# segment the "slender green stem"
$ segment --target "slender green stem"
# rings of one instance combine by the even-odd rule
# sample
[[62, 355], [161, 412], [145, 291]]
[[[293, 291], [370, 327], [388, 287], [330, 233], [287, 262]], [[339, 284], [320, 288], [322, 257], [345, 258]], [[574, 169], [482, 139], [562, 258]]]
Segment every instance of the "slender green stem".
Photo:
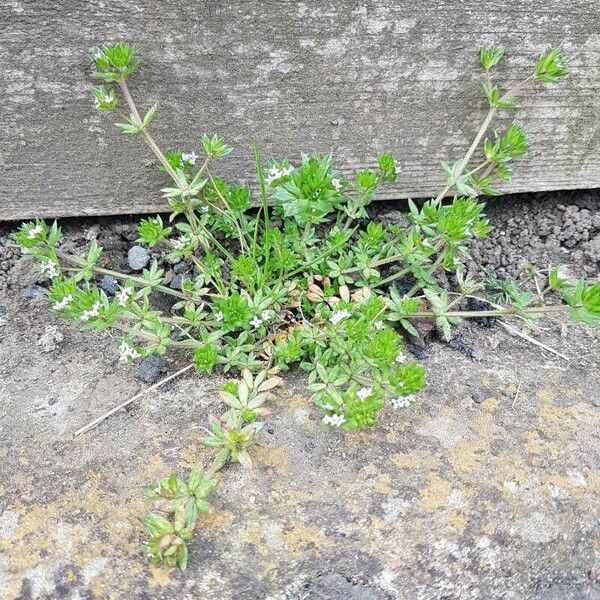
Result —
[[[255, 167], [259, 181], [259, 185], [261, 198], [261, 208], [263, 216], [264, 236], [264, 263], [261, 275], [262, 285], [264, 285], [269, 274], [270, 264], [270, 243], [269, 220], [268, 205], [265, 181], [258, 146], [255, 141], [253, 145], [255, 163]], [[257, 240], [257, 232], [259, 219], [257, 214], [257, 220], [254, 237], [254, 245], [253, 252], [255, 252]]]
[[[455, 175], [455, 179], [460, 178], [480, 143], [492, 120], [498, 111], [497, 107], [491, 106], [469, 149], [461, 161], [458, 171]], [[504, 101], [521, 89], [525, 84], [533, 78], [533, 74], [519, 83], [512, 88], [501, 97], [500, 101]], [[444, 189], [437, 196], [433, 202], [438, 205], [450, 190], [452, 186], [447, 184]], [[484, 176], [490, 173], [486, 171]]]
[[464, 318], [492, 317], [509, 316], [513, 315], [518, 316], [524, 314], [539, 314], [558, 313], [566, 311], [569, 307], [566, 305], [553, 305], [549, 306], [543, 306], [519, 308], [502, 308], [490, 310], [474, 311], [450, 311], [441, 313], [438, 315], [430, 311], [418, 312], [406, 316], [406, 318], [434, 318], [438, 316]]
[[[162, 285], [152, 285], [144, 279], [139, 277], [126, 274], [116, 271], [95, 266], [93, 266], [92, 270], [97, 273], [114, 277], [114, 278], [129, 281], [142, 287], [148, 287], [150, 286], [157, 290], [169, 295], [180, 298], [195, 301], [185, 295], [185, 294]], [[83, 258], [73, 255], [68, 254], [59, 250], [56, 250], [57, 257], [79, 267], [86, 267], [86, 262]]]
[[207, 168], [207, 174], [216, 193], [224, 205], [229, 210], [224, 210], [205, 199], [205, 202], [215, 210], [215, 211], [229, 219], [234, 225], [237, 231], [241, 249], [243, 254], [248, 250], [248, 246], [244, 237], [244, 233], [236, 217], [230, 212], [231, 210], [227, 201], [218, 188], [209, 170]]
[[[387, 284], [408, 274], [414, 270], [414, 265], [403, 269], [379, 281], [370, 287], [377, 288]], [[443, 252], [428, 270], [431, 275], [443, 261]], [[434, 253], [442, 250], [444, 244], [440, 241], [434, 248]], [[416, 289], [411, 289], [409, 293], [412, 296], [423, 285]]]
[[[427, 271], [429, 275], [432, 275], [443, 262], [445, 257], [443, 251]], [[417, 282], [407, 293], [404, 297], [412, 297], [417, 292], [425, 286], [422, 282]]]
[[[490, 107], [486, 116], [467, 152], [461, 161], [460, 165], [454, 177], [456, 179], [460, 178], [469, 161], [479, 145], [483, 136], [487, 130], [498, 109], [495, 107]], [[434, 200], [434, 204], [439, 204], [450, 190], [452, 186], [451, 184], [447, 184]]]
[[142, 120], [135, 104], [129, 90], [126, 80], [123, 78], [118, 83], [124, 98], [129, 107], [136, 125], [140, 126], [141, 132], [143, 138], [162, 165], [180, 189], [185, 187], [184, 183], [169, 163], [152, 136], [148, 132], [146, 128], [142, 128]]

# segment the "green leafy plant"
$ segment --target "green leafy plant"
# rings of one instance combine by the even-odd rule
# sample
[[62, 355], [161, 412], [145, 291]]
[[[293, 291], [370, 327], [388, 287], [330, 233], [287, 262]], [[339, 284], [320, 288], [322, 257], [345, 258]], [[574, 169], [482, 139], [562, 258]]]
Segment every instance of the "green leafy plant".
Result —
[[[250, 452], [268, 415], [274, 389], [282, 383], [277, 373], [295, 367], [307, 373], [308, 386], [325, 426], [351, 431], [375, 425], [387, 407], [398, 410], [410, 407], [426, 384], [424, 368], [406, 355], [405, 338], [419, 336], [419, 321], [431, 321], [446, 340], [465, 318], [515, 316], [526, 321], [551, 312], [568, 311], [574, 319], [594, 324], [600, 320], [600, 284], [566, 283], [558, 270], [550, 271], [548, 288], [541, 303], [512, 281], [492, 282], [476, 279], [465, 271], [471, 241], [487, 236], [491, 228], [477, 195], [498, 193], [494, 186], [513, 177], [510, 165], [526, 153], [530, 143], [523, 127], [514, 122], [503, 131], [487, 133], [498, 110], [514, 110], [516, 96], [527, 82], [555, 83], [567, 74], [561, 50], [555, 48], [541, 55], [531, 76], [505, 93], [492, 80], [493, 67], [505, 56], [503, 48], [482, 48], [480, 56], [489, 111], [464, 157], [452, 163], [441, 163], [448, 180], [436, 198], [419, 204], [408, 200], [408, 227], [371, 222], [367, 208], [381, 186], [396, 180], [399, 170], [395, 156], [383, 152], [374, 163], [347, 180], [335, 167], [332, 155], [303, 154], [299, 160], [264, 160], [254, 147], [258, 191], [226, 181], [213, 172], [214, 164], [232, 151], [217, 134], [201, 138], [202, 162], [194, 151], [162, 151], [150, 132], [157, 107], [150, 107], [142, 117], [130, 93], [127, 81], [139, 66], [133, 46], [121, 43], [101, 48], [92, 60], [103, 85], [92, 92], [98, 110], [119, 114], [118, 127], [126, 134], [139, 136], [153, 152], [170, 182], [162, 191], [171, 210], [168, 225], [158, 216], [141, 219], [138, 241], [163, 252], [165, 265], [151, 264], [138, 276], [103, 268], [102, 248], [92, 243], [86, 256], [69, 255], [60, 246], [60, 228], [38, 221], [23, 224], [13, 237], [25, 254], [35, 260], [40, 275], [52, 281], [48, 295], [53, 312], [77, 322], [85, 329], [116, 330], [120, 360], [127, 361], [176, 348], [189, 352], [191, 363], [199, 373], [239, 371], [241, 380], [228, 382], [221, 391], [224, 413], [210, 418], [205, 445], [216, 453], [208, 471], [193, 470], [186, 481], [173, 475], [146, 491], [155, 508], [143, 521], [149, 536], [146, 552], [153, 563], [184, 568], [198, 515], [210, 508], [206, 497], [216, 485], [215, 475], [229, 462], [252, 467]], [[165, 266], [183, 261], [187, 267], [180, 291], [164, 286]], [[119, 291], [111, 298], [97, 286], [99, 275], [111, 275], [120, 281]], [[171, 301], [170, 310], [158, 307], [156, 296], [167, 296]], [[454, 274], [453, 284], [440, 284], [439, 273]], [[488, 308], [473, 311], [466, 306], [474, 298]]]

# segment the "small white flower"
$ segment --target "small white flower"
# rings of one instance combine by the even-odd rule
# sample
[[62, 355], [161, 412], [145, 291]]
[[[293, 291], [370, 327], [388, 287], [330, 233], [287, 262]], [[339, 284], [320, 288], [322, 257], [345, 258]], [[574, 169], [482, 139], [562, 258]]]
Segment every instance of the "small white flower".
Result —
[[332, 316], [330, 317], [329, 321], [334, 325], [335, 325], [339, 324], [342, 320], [351, 316], [349, 311], [345, 309], [343, 310], [334, 312]]
[[334, 406], [332, 404], [328, 403], [327, 403], [323, 405], [322, 404], [322, 409], [325, 410], [333, 411], [334, 410]]
[[204, 205], [200, 207], [199, 210], [201, 213], [205, 214], [209, 212], [209, 207], [206, 205]]
[[257, 316], [255, 316], [250, 322], [250, 323], [254, 328], [258, 328], [261, 325], [263, 321]]
[[136, 349], [132, 347], [124, 340], [119, 347], [119, 351], [120, 355], [119, 360], [121, 362], [129, 362], [129, 361], [140, 357], [141, 355]]
[[323, 423], [326, 424], [337, 427], [341, 426], [346, 420], [343, 415], [334, 414], [330, 416], [324, 416], [322, 420]]
[[269, 186], [271, 185], [276, 178], [270, 176], [266, 176], [264, 180], [266, 185]]
[[268, 321], [272, 318], [273, 314], [272, 311], [268, 310], [264, 310], [263, 312], [262, 310], [261, 317], [262, 321]]
[[432, 244], [426, 239], [425, 238], [422, 242], [422, 245], [429, 248], [433, 248]]
[[161, 490], [159, 486], [158, 486], [153, 489], [154, 493], [159, 494]]
[[339, 178], [333, 178], [331, 182], [335, 190], [338, 192], [341, 190], [342, 186]]
[[29, 230], [27, 237], [29, 239], [33, 239], [43, 231], [41, 224], [38, 224]]
[[132, 288], [125, 287], [127, 288], [121, 288], [119, 292], [115, 296], [118, 302], [119, 306], [125, 307], [127, 303], [133, 292]]
[[414, 396], [401, 396], [392, 400], [392, 405], [394, 409], [405, 408], [409, 407], [414, 400], [415, 400]]
[[104, 102], [107, 103], [111, 103], [113, 101], [113, 97], [112, 96], [107, 94], [107, 95], [104, 96]]
[[290, 165], [287, 167], [282, 168], [281, 172], [283, 176], [287, 176], [291, 174], [294, 170], [294, 166]]
[[357, 393], [357, 395], [360, 400], [364, 400], [368, 397], [372, 395], [373, 390], [370, 388], [362, 387]]
[[283, 176], [284, 172], [277, 167], [273, 166], [268, 170], [269, 175], [275, 179], [279, 178]]
[[223, 320], [224, 316], [222, 312], [217, 312], [216, 314], [215, 312], [214, 319], [215, 321], [219, 322]]
[[101, 308], [101, 304], [100, 301], [96, 301], [91, 309], [83, 311], [79, 319], [83, 321], [88, 321], [90, 318], [98, 316]]
[[186, 236], [181, 236], [180, 238], [173, 240], [172, 241], [173, 248], [176, 250], [180, 250], [184, 248], [190, 241], [190, 239]]
[[58, 276], [58, 272], [57, 265], [54, 261], [48, 259], [48, 261], [40, 263], [40, 272], [45, 273], [51, 279], [52, 279]]
[[197, 158], [198, 158], [194, 151], [190, 153], [182, 153], [182, 156], [181, 154], [182, 160], [183, 160], [190, 163], [191, 165], [195, 165]]
[[384, 324], [383, 321], [379, 320], [373, 323], [374, 327], [378, 330], [382, 330], [384, 328]]
[[61, 300], [54, 303], [53, 308], [55, 310], [61, 310], [65, 308], [70, 303], [73, 298], [72, 294], [68, 294], [61, 299]]
[[401, 352], [396, 356], [395, 361], [395, 362], [399, 363], [403, 363], [407, 361], [407, 357]]

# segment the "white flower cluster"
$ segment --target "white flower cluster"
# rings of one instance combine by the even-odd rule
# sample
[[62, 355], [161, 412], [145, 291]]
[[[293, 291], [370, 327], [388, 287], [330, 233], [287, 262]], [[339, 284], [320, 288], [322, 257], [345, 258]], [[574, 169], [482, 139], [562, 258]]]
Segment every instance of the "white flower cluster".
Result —
[[93, 305], [91, 309], [83, 311], [80, 317], [80, 321], [87, 321], [93, 317], [97, 317], [100, 313], [101, 305], [100, 301], [96, 301]]
[[358, 398], [363, 401], [367, 398], [372, 395], [373, 391], [372, 388], [362, 387], [357, 393]]
[[220, 311], [216, 313], [215, 312], [214, 317], [215, 321], [219, 322], [223, 320], [224, 316], [222, 312]]
[[198, 158], [194, 151], [190, 152], [192, 153], [182, 153], [181, 157], [183, 161], [185, 161], [191, 164], [191, 165], [195, 165], [197, 158]]
[[415, 396], [399, 396], [398, 398], [392, 399], [392, 405], [394, 409], [405, 408], [409, 407], [415, 400]]
[[119, 347], [119, 361], [122, 362], [129, 362], [129, 361], [140, 357], [141, 355], [136, 349], [131, 346], [124, 340]]
[[53, 260], [50, 260], [40, 263], [40, 272], [45, 273], [51, 280], [59, 275], [57, 265]]
[[115, 296], [118, 302], [119, 306], [125, 307], [128, 301], [133, 293], [133, 289], [128, 287], [120, 288], [120, 290]]
[[41, 224], [37, 224], [28, 231], [27, 238], [29, 239], [33, 239], [38, 235], [43, 232], [43, 229]]
[[273, 315], [272, 311], [268, 310], [263, 310], [260, 317], [256, 316], [249, 322], [255, 329], [259, 327], [262, 323], [270, 321]]
[[330, 322], [334, 325], [335, 325], [339, 324], [342, 320], [351, 316], [351, 314], [348, 310], [344, 309], [345, 310], [335, 311], [329, 319]]
[[340, 427], [346, 420], [344, 415], [335, 414], [328, 416], [327, 415], [323, 417], [322, 422], [325, 424], [337, 427]]
[[331, 181], [332, 184], [335, 190], [338, 192], [340, 191], [342, 187], [341, 182], [339, 178], [333, 178]]
[[68, 293], [70, 294], [65, 295], [61, 300], [54, 303], [53, 305], [53, 309], [56, 310], [62, 310], [67, 307], [70, 302], [71, 302], [73, 298], [72, 294]]
[[383, 321], [379, 320], [373, 323], [374, 327], [378, 330], [382, 330], [384, 328], [384, 324]]
[[276, 180], [282, 177], [290, 175], [294, 168], [291, 164], [287, 167], [280, 169], [275, 166], [271, 167], [268, 171], [267, 177], [265, 177], [265, 181], [266, 185], [270, 185]]
[[184, 248], [190, 243], [190, 238], [186, 236], [182, 236], [177, 239], [173, 240], [172, 241], [172, 245], [175, 250], [180, 250]]

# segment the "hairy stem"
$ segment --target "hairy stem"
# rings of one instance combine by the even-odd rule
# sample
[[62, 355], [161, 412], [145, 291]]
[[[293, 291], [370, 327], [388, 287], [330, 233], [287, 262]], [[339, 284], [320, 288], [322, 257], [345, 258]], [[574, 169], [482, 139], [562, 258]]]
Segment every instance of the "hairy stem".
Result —
[[528, 314], [540, 314], [559, 313], [569, 309], [568, 305], [553, 305], [549, 306], [526, 307], [521, 309], [515, 308], [503, 308], [491, 310], [473, 311], [448, 311], [437, 315], [433, 312], [429, 311], [414, 313], [406, 316], [406, 318], [412, 318], [416, 317], [425, 318], [435, 318], [438, 316], [464, 318], [495, 317]]
[[[178, 291], [162, 285], [152, 285], [147, 281], [140, 277], [130, 275], [104, 268], [93, 266], [92, 270], [97, 273], [114, 277], [114, 278], [129, 281], [142, 287], [151, 287], [166, 294], [179, 298], [192, 301], [199, 302]], [[81, 257], [69, 254], [59, 250], [56, 250], [57, 257], [71, 264], [81, 267], [86, 267], [86, 261]]]
[[[171, 166], [155, 141], [145, 128], [141, 128], [141, 133], [143, 138], [162, 165], [180, 189], [185, 187], [179, 176]], [[127, 103], [131, 112], [136, 125], [141, 126], [142, 124], [142, 120], [128, 88], [127, 83], [125, 79], [121, 79], [118, 83], [123, 96]]]

